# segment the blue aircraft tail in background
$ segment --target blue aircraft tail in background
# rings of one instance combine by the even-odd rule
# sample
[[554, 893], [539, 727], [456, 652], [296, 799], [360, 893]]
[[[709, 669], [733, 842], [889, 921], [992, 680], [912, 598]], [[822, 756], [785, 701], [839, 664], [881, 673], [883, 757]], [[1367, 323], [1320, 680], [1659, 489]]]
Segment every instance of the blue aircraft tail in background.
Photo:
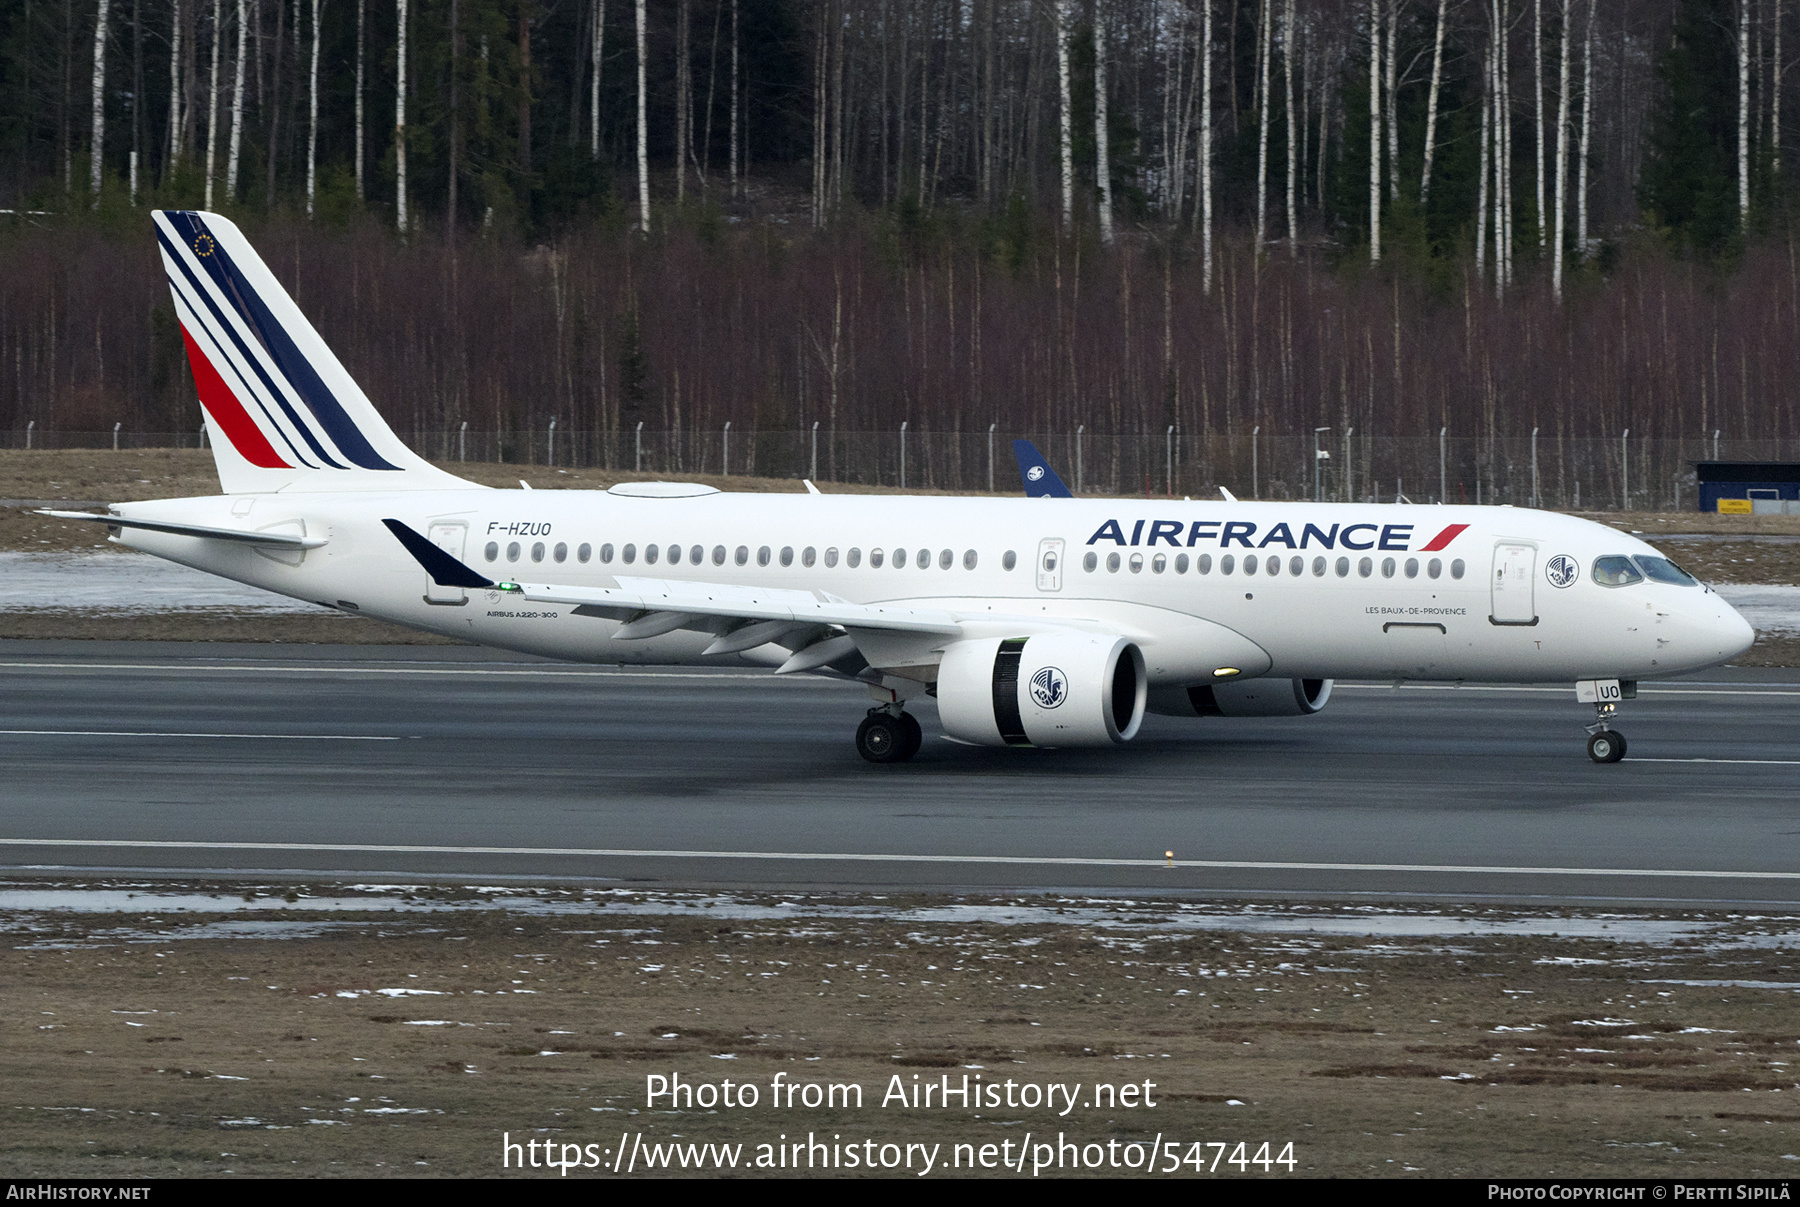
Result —
[[1029, 440], [1015, 439], [1013, 445], [1023, 483], [1025, 494], [1030, 497], [1072, 498], [1073, 494], [1050, 466], [1043, 456]]

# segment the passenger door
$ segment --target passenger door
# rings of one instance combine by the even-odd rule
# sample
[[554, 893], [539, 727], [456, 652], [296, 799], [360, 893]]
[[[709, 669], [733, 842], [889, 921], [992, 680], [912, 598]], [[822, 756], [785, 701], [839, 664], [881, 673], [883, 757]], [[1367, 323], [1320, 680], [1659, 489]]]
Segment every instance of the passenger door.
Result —
[[[428, 540], [458, 561], [462, 561], [468, 526], [463, 522], [433, 522], [428, 528]], [[467, 603], [466, 593], [462, 588], [440, 586], [427, 575], [425, 599], [428, 604], [447, 606], [459, 606]]]
[[1062, 538], [1047, 538], [1040, 541], [1036, 567], [1037, 588], [1045, 593], [1061, 591], [1065, 542]]
[[1490, 622], [1496, 625], [1530, 626], [1537, 623], [1534, 596], [1536, 548], [1527, 542], [1503, 541], [1496, 544], [1492, 563]]

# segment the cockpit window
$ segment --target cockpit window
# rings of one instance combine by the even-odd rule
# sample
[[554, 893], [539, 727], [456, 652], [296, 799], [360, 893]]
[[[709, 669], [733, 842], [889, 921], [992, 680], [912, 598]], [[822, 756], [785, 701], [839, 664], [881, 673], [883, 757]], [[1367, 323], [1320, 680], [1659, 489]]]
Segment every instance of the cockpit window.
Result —
[[1696, 580], [1672, 562], [1664, 558], [1639, 555], [1633, 559], [1637, 565], [1650, 580], [1657, 582], [1684, 586], [1698, 585]]
[[1634, 584], [1643, 581], [1643, 575], [1633, 565], [1629, 557], [1616, 555], [1596, 558], [1591, 575], [1595, 582], [1601, 585], [1611, 587], [1620, 587]]

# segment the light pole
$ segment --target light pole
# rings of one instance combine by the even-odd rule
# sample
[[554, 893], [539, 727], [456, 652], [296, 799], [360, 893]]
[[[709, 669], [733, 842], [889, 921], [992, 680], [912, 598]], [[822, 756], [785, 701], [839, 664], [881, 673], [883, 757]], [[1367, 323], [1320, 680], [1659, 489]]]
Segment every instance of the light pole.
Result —
[[1259, 486], [1258, 445], [1260, 429], [1260, 425], [1255, 425], [1253, 429], [1252, 442], [1252, 484], [1251, 499], [1259, 497]]
[[816, 421], [812, 424], [811, 433], [811, 463], [810, 480], [816, 481], [818, 476], [818, 457], [817, 440], [820, 423]]
[[1447, 431], [1447, 426], [1442, 426], [1440, 430], [1440, 488], [1439, 503], [1447, 503], [1447, 455], [1446, 451]]
[[547, 435], [547, 464], [553, 467], [556, 463], [555, 454], [555, 435], [557, 420], [551, 417], [548, 424]]
[[726, 420], [722, 428], [722, 463], [721, 468], [722, 476], [729, 476], [729, 437], [731, 422]]
[[1166, 496], [1172, 498], [1173, 465], [1173, 437], [1174, 425], [1168, 425], [1165, 437], [1165, 446]]
[[994, 493], [995, 489], [994, 456], [994, 438], [998, 422], [989, 424], [987, 446], [988, 489], [989, 493]]
[[1076, 469], [1077, 483], [1076, 491], [1079, 495], [1083, 488], [1083, 440], [1085, 425], [1078, 425], [1076, 436], [1076, 457], [1077, 465]]
[[638, 421], [635, 430], [635, 455], [634, 468], [637, 473], [642, 471], [642, 430], [644, 425], [644, 421]]
[[466, 438], [468, 427], [468, 421], [462, 421], [459, 430], [459, 462], [466, 461]]
[[1621, 511], [1629, 511], [1629, 472], [1628, 449], [1629, 428], [1623, 430], [1621, 438]]
[[1535, 508], [1539, 506], [1539, 479], [1538, 440], [1539, 428], [1534, 427], [1531, 434], [1531, 506]]
[[899, 439], [899, 485], [903, 491], [906, 487], [906, 456], [907, 450], [906, 441], [908, 422], [904, 421], [900, 424]]

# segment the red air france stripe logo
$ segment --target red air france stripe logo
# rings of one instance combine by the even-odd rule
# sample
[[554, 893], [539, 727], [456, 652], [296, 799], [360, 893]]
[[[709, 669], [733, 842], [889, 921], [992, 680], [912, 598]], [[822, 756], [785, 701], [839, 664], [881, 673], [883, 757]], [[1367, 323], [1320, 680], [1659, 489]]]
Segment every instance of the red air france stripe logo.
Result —
[[1443, 550], [1458, 536], [1470, 526], [1466, 524], [1454, 524], [1447, 527], [1422, 548], [1419, 552], [1435, 552]]
[[254, 465], [264, 468], [290, 468], [277, 453], [207, 356], [202, 352], [184, 327], [182, 332], [199, 397], [206, 410], [236, 449]]

